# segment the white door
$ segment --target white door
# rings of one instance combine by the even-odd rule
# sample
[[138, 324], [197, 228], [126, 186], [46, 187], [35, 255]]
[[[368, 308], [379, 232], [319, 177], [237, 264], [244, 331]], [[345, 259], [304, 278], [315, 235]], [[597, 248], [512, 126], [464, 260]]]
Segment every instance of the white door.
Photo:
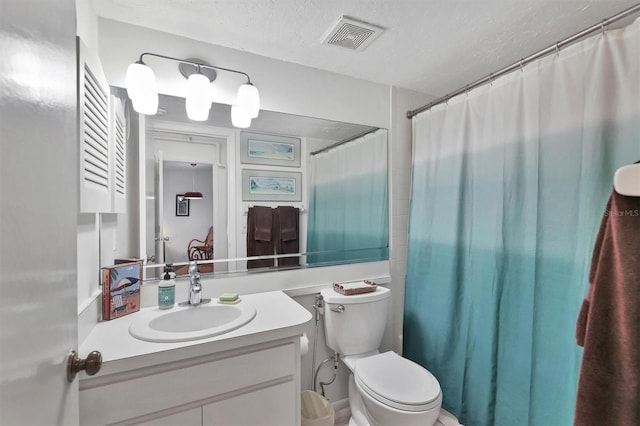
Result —
[[42, 2], [29, 0], [16, 2], [2, 2], [0, 49], [6, 59], [0, 65], [0, 193], [0, 425], [46, 425], [78, 423], [78, 381], [67, 383], [65, 357], [69, 350], [77, 348], [77, 233], [79, 202], [79, 177], [76, 82], [75, 1]]

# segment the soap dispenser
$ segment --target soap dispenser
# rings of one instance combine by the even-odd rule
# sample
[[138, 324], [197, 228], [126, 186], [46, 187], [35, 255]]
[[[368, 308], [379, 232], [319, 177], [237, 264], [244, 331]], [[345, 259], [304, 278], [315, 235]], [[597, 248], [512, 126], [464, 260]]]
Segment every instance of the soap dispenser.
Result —
[[164, 269], [164, 273], [163, 278], [159, 281], [158, 290], [158, 305], [160, 309], [169, 309], [173, 307], [175, 303], [175, 282], [171, 264], [166, 264]]

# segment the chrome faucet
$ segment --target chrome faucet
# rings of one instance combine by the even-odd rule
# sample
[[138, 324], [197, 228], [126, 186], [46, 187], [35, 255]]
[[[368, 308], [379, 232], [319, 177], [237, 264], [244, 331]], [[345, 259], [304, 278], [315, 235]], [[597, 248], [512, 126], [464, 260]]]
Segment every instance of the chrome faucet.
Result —
[[202, 287], [200, 281], [200, 275], [198, 271], [197, 264], [195, 261], [191, 261], [189, 265], [189, 274], [190, 284], [189, 293], [189, 297], [188, 301], [189, 305], [198, 305], [204, 302], [201, 295]]

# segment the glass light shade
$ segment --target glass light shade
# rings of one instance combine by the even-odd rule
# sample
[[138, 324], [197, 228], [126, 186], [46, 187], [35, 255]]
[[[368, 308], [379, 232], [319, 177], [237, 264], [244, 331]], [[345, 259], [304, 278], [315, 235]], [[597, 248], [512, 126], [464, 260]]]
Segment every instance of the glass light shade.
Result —
[[245, 111], [249, 118], [255, 118], [258, 116], [260, 108], [260, 98], [259, 93], [257, 88], [250, 83], [247, 83], [240, 86], [238, 90], [236, 103], [238, 107]]
[[159, 100], [157, 93], [148, 93], [139, 96], [136, 98], [132, 98], [132, 102], [134, 110], [139, 113], [147, 115], [154, 115], [157, 113]]
[[239, 128], [248, 128], [251, 124], [252, 119], [246, 114], [244, 110], [235, 105], [232, 105], [231, 110], [231, 114], [232, 126]]
[[209, 111], [211, 107], [212, 99], [211, 87], [209, 79], [201, 73], [194, 73], [189, 76], [188, 81], [188, 93], [186, 99], [186, 110], [188, 118], [195, 121], [204, 121], [208, 119]]
[[158, 96], [156, 80], [153, 70], [149, 67], [142, 63], [138, 62], [128, 66], [126, 77], [126, 83], [127, 93], [133, 104], [135, 111], [144, 114], [151, 115], [156, 114], [158, 106]]

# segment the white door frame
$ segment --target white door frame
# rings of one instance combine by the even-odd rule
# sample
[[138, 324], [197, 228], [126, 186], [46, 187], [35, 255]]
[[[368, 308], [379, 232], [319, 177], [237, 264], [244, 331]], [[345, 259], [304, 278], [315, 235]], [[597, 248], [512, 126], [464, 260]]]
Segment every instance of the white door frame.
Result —
[[[213, 176], [217, 176], [219, 170], [226, 170], [227, 192], [227, 215], [226, 236], [228, 256], [236, 253], [236, 243], [235, 239], [236, 217], [235, 211], [236, 203], [235, 183], [236, 131], [232, 129], [205, 125], [156, 120], [147, 120], [145, 116], [140, 113], [139, 150], [139, 203], [140, 207], [139, 226], [140, 258], [147, 259], [146, 232], [146, 138], [150, 137], [150, 132], [167, 132], [167, 133], [218, 138], [226, 140], [226, 164], [221, 161], [219, 145], [217, 163], [213, 165]], [[215, 199], [219, 194], [214, 194]]]

